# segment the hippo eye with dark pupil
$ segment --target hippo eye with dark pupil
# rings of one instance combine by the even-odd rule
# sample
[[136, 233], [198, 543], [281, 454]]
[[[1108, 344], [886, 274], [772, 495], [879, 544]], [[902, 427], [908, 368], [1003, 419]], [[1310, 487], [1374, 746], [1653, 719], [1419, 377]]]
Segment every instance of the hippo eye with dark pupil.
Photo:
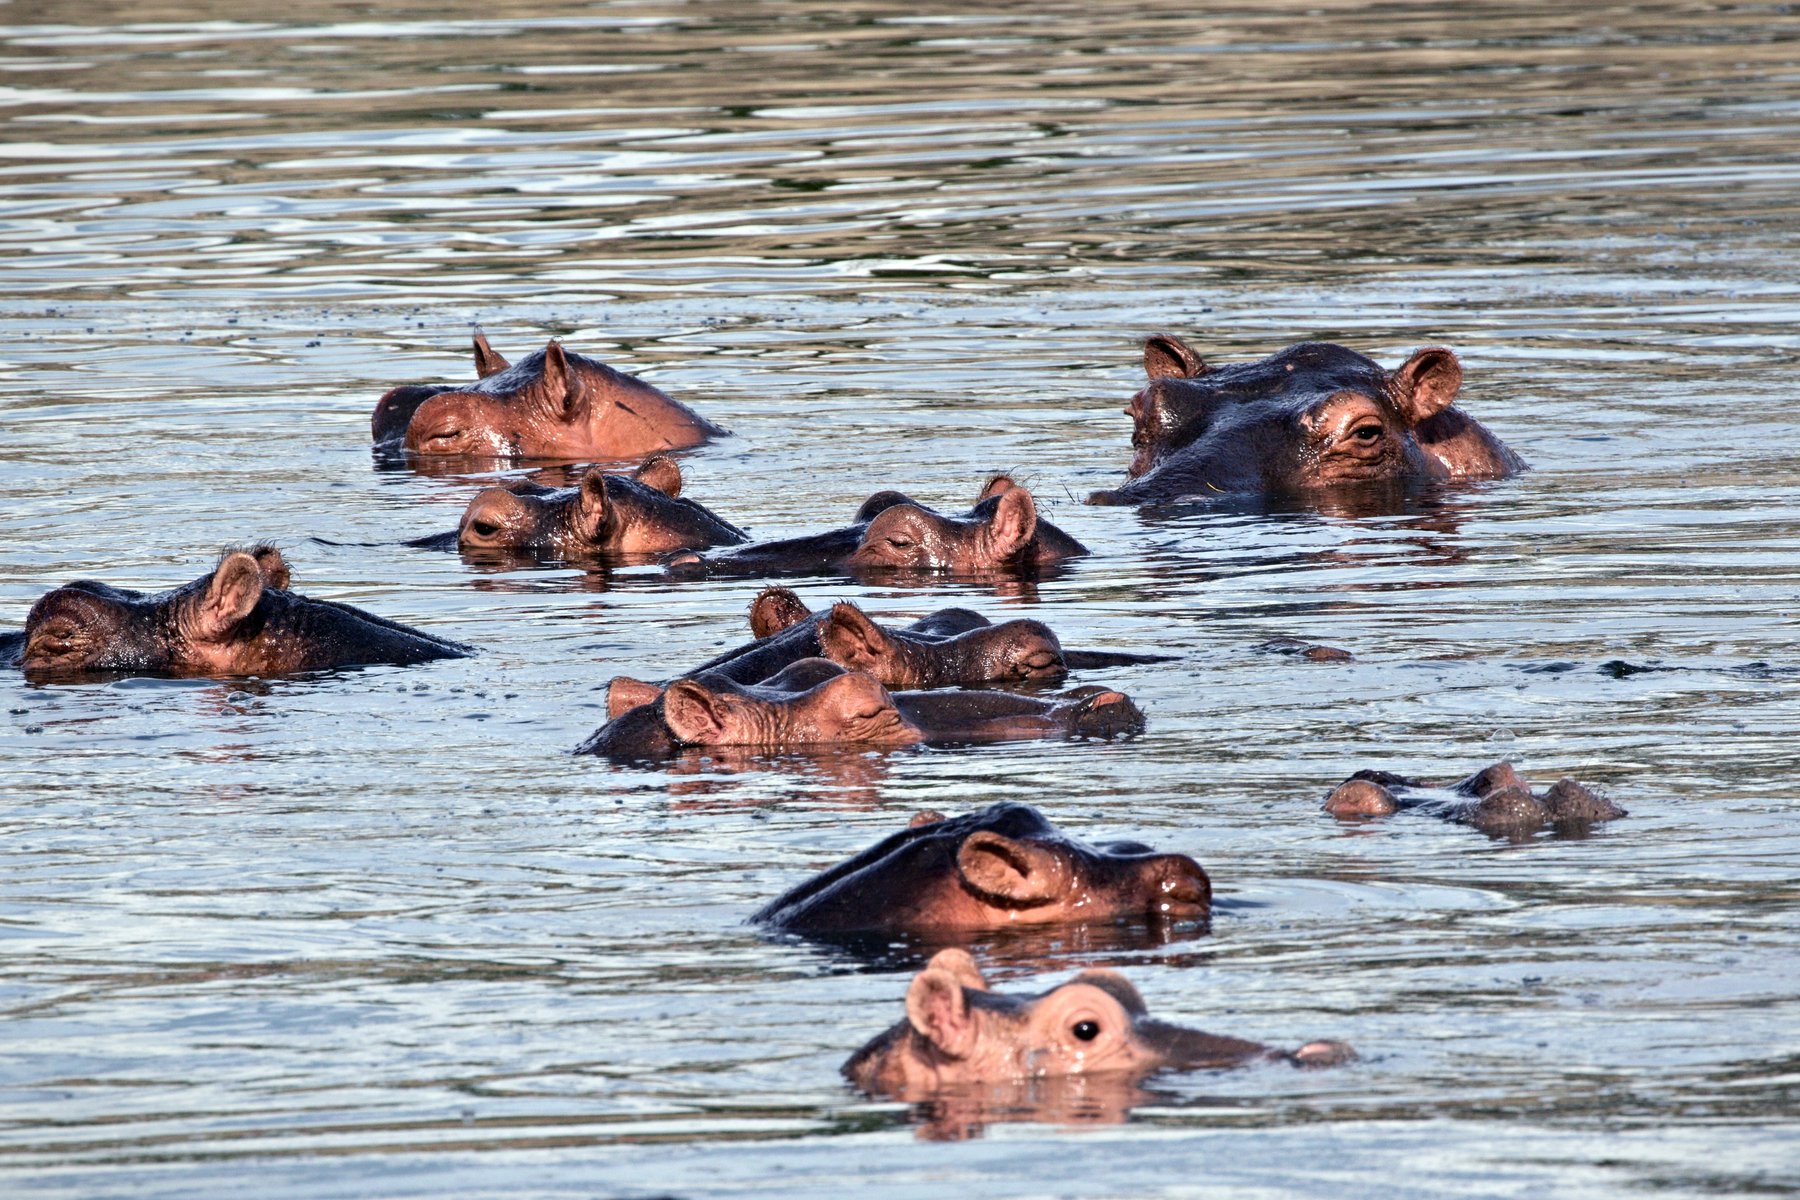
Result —
[[1354, 430], [1351, 436], [1360, 441], [1366, 443], [1372, 442], [1380, 437], [1383, 429], [1378, 425], [1364, 425]]
[[1098, 1037], [1100, 1030], [1099, 1024], [1091, 1020], [1085, 1020], [1075, 1024], [1072, 1031], [1077, 1039], [1086, 1042], [1091, 1041]]
[[495, 535], [500, 531], [500, 527], [494, 523], [483, 521], [473, 521], [471, 525], [471, 530], [478, 535], [486, 537]]

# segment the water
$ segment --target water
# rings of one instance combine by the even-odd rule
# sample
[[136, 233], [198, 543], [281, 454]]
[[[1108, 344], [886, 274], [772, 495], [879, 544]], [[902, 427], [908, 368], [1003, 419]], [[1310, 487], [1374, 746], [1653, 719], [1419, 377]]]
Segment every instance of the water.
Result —
[[[286, 680], [0, 685], [0, 1191], [31, 1196], [318, 1195], [896, 1195], [1764, 1194], [1800, 1186], [1800, 872], [1794, 867], [1800, 487], [1791, 451], [1800, 305], [1800, 19], [1788, 6], [1270, 3], [1198, 14], [1190, 6], [649, 4], [387, 9], [302, 1], [206, 21], [175, 5], [29, 5], [0, 14], [0, 412], [0, 629], [69, 578], [160, 588], [201, 574], [221, 544], [275, 538], [302, 588], [484, 646], [477, 659]], [[662, 583], [653, 570], [481, 569], [451, 554], [343, 546], [447, 530], [487, 472], [393, 470], [369, 456], [367, 413], [392, 383], [465, 377], [472, 326], [515, 358], [551, 336], [646, 376], [737, 433], [684, 458], [689, 494], [766, 537], [820, 528], [884, 486], [960, 508], [992, 469], [1011, 468], [1095, 555], [1033, 588], [803, 583], [809, 602], [852, 597], [886, 618], [956, 603], [1048, 620], [1069, 645], [1171, 650], [1181, 662], [1107, 672], [1150, 716], [1137, 743], [905, 750], [623, 771], [565, 754], [601, 721], [608, 677], [665, 677], [741, 639], [753, 581]], [[898, 1014], [911, 959], [767, 940], [740, 922], [775, 893], [934, 807], [956, 810], [1024, 798], [1081, 836], [1130, 836], [1201, 859], [1225, 902], [1209, 938], [988, 939], [976, 948], [1003, 987], [1101, 962], [1125, 969], [1162, 1017], [1284, 1045], [1336, 1036], [1362, 1050], [1352, 1067], [1161, 1076], [1135, 1097], [1050, 1090], [972, 1113], [865, 1100], [839, 1083], [840, 1061]], [[1164, 329], [1227, 361], [1326, 336], [1396, 363], [1416, 345], [1451, 344], [1466, 364], [1465, 403], [1535, 465], [1522, 479], [1419, 498], [1398, 516], [1211, 508], [1139, 513], [1074, 502], [1121, 477], [1140, 338]], [[1587, 839], [1508, 843], [1416, 816], [1345, 828], [1318, 812], [1328, 787], [1362, 766], [1451, 778], [1503, 757], [1540, 784], [1570, 772], [1632, 811]], [[1314, 664], [1253, 649], [1276, 636], [1344, 646], [1355, 662]]]

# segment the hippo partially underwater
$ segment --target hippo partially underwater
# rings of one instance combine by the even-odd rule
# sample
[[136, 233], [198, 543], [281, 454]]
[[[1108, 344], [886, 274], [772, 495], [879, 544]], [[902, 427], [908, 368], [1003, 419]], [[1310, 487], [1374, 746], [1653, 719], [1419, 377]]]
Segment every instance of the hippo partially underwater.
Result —
[[1409, 809], [1474, 827], [1495, 836], [1525, 836], [1547, 827], [1562, 832], [1580, 832], [1591, 825], [1628, 816], [1627, 811], [1566, 776], [1536, 795], [1509, 764], [1499, 762], [1449, 785], [1434, 785], [1383, 771], [1361, 770], [1332, 791], [1325, 801], [1325, 810], [1340, 819], [1383, 816]]
[[1151, 337], [1144, 352], [1149, 383], [1131, 401], [1134, 454], [1125, 485], [1091, 494], [1088, 503], [1121, 505], [1170, 502], [1229, 494], [1302, 494], [1350, 486], [1430, 480], [1501, 479], [1524, 469], [1524, 461], [1474, 419], [1453, 406], [1463, 378], [1460, 362], [1447, 348], [1422, 349], [1393, 371], [1348, 348], [1328, 343], [1301, 343], [1257, 362], [1211, 367], [1177, 337]]
[[289, 569], [280, 552], [269, 544], [225, 552], [212, 572], [164, 593], [148, 594], [92, 581], [78, 581], [50, 591], [31, 608], [23, 633], [0, 637], [0, 654], [37, 680], [106, 673], [188, 676], [264, 676], [377, 663], [407, 665], [470, 653], [472, 648], [416, 630], [348, 605], [310, 598], [289, 590]]
[[1040, 517], [1031, 493], [1003, 474], [988, 480], [970, 511], [946, 516], [896, 491], [879, 492], [864, 502], [849, 525], [822, 533], [754, 544], [712, 555], [679, 554], [671, 558], [668, 570], [675, 577], [846, 574], [927, 571], [966, 575], [1006, 572], [1029, 574], [1088, 552], [1077, 540]]
[[1124, 694], [1101, 687], [1081, 688], [1047, 699], [999, 691], [890, 691], [865, 672], [851, 672], [825, 659], [812, 658], [793, 663], [763, 683], [744, 686], [714, 674], [676, 680], [664, 689], [632, 679], [615, 679], [608, 695], [609, 720], [575, 751], [626, 760], [663, 758], [687, 748], [731, 747], [778, 751], [850, 745], [895, 746], [923, 743], [968, 743], [1044, 738], [1115, 738], [1141, 733], [1144, 715]]
[[697, 502], [680, 495], [683, 481], [678, 463], [664, 455], [653, 455], [628, 475], [590, 466], [575, 487], [558, 489], [526, 481], [515, 481], [482, 490], [470, 501], [455, 531], [413, 540], [409, 545], [438, 549], [525, 554], [554, 559], [617, 562], [645, 559], [683, 549], [739, 544], [749, 540], [745, 532]]
[[1122, 976], [1110, 970], [1088, 970], [1045, 992], [1023, 995], [993, 993], [968, 952], [948, 948], [937, 953], [907, 988], [905, 1018], [858, 1050], [843, 1066], [843, 1075], [867, 1093], [911, 1100], [925, 1098], [940, 1088], [1041, 1077], [1108, 1074], [1139, 1078], [1164, 1069], [1219, 1069], [1270, 1060], [1308, 1067], [1337, 1065], [1355, 1057], [1347, 1044], [1315, 1040], [1290, 1053], [1242, 1039], [1193, 1030], [1151, 1018], [1141, 994]]
[[877, 932], [887, 934], [975, 930], [1030, 924], [1135, 921], [1205, 921], [1210, 914], [1211, 882], [1200, 865], [1186, 855], [1158, 853], [1137, 842], [1115, 842], [1092, 846], [1066, 836], [1031, 806], [1001, 802], [983, 810], [948, 819], [930, 813], [864, 851], [789, 890], [754, 915], [751, 921], [787, 931], [817, 934]]
[[867, 672], [889, 689], [1001, 686], [1058, 681], [1071, 670], [1169, 661], [1170, 656], [1065, 649], [1056, 634], [1041, 622], [1023, 618], [996, 623], [966, 608], [945, 608], [903, 627], [882, 626], [853, 603], [840, 602], [816, 614], [788, 588], [765, 588], [752, 602], [750, 621], [756, 640], [724, 653], [687, 673], [690, 677], [715, 673], [737, 683], [758, 684], [803, 658], [825, 657], [849, 670]]
[[727, 432], [643, 380], [566, 349], [556, 340], [513, 365], [493, 351], [481, 334], [474, 335], [477, 381], [464, 385], [408, 385], [391, 389], [380, 398], [370, 420], [375, 445], [422, 455], [464, 455], [528, 459], [607, 460], [635, 459], [659, 451], [690, 448]]

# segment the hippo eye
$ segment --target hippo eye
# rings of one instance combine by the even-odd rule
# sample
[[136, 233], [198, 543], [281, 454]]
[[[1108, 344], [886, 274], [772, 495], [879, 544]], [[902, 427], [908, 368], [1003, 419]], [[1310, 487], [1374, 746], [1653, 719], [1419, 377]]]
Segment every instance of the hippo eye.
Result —
[[912, 540], [902, 537], [889, 536], [885, 539], [888, 545], [894, 549], [903, 550], [912, 548], [915, 544]]
[[426, 439], [426, 444], [436, 446], [449, 446], [460, 440], [462, 436], [462, 431], [458, 429], [433, 434]]
[[1356, 440], [1364, 444], [1371, 444], [1382, 436], [1383, 430], [1379, 424], [1364, 424], [1353, 430], [1351, 436]]
[[1079, 1041], [1090, 1042], [1099, 1036], [1100, 1028], [1098, 1022], [1091, 1020], [1084, 1020], [1075, 1024], [1072, 1029], [1073, 1034]]
[[500, 531], [500, 526], [492, 522], [477, 520], [470, 523], [470, 530], [480, 537], [491, 537], [497, 535]]

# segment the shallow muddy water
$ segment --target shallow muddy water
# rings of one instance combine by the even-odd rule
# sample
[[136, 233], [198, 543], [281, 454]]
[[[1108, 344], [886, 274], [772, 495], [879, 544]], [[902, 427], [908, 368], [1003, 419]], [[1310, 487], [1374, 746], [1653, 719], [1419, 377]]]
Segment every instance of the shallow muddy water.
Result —
[[[303, 1], [200, 22], [182, 5], [25, 3], [0, 10], [1, 631], [17, 629], [37, 595], [74, 577], [159, 589], [200, 575], [225, 543], [277, 540], [299, 587], [482, 646], [470, 660], [269, 680], [0, 684], [0, 1190], [9, 1195], [372, 1195], [1180, 1195], [1759, 1194], [1800, 1186], [1800, 828], [1799, 480], [1800, 18], [1789, 5], [1261, 4], [1198, 14], [1190, 6], [673, 4], [387, 7]], [[688, 494], [763, 537], [821, 528], [888, 486], [961, 508], [993, 469], [1011, 469], [1094, 555], [1030, 587], [800, 581], [810, 603], [852, 597], [886, 618], [957, 604], [1048, 621], [1070, 645], [1175, 652], [1179, 662], [1082, 675], [1130, 691], [1150, 720], [1137, 741], [847, 753], [627, 770], [566, 753], [600, 723], [610, 676], [667, 677], [741, 640], [755, 581], [664, 582], [654, 569], [493, 568], [393, 543], [449, 528], [476, 487], [522, 467], [475, 462], [426, 473], [370, 456], [368, 411], [390, 384], [465, 377], [472, 327], [516, 357], [553, 336], [660, 384], [736, 433], [684, 457]], [[917, 955], [769, 940], [742, 922], [775, 893], [933, 808], [955, 810], [1026, 799], [1081, 837], [1133, 837], [1198, 857], [1222, 899], [1212, 930], [982, 939], [975, 952], [1003, 985], [1101, 963], [1123, 968], [1161, 1017], [1283, 1045], [1339, 1037], [1363, 1057], [1327, 1073], [1274, 1068], [1155, 1077], [1138, 1093], [1070, 1086], [912, 1107], [857, 1096], [836, 1075], [845, 1056], [895, 1018]], [[1164, 329], [1226, 362], [1323, 336], [1397, 363], [1417, 345], [1448, 344], [1464, 358], [1464, 403], [1535, 465], [1521, 479], [1428, 495], [1382, 515], [1225, 505], [1138, 512], [1077, 502], [1122, 477], [1141, 338]], [[1318, 808], [1330, 786], [1364, 766], [1450, 779], [1500, 758], [1540, 784], [1573, 773], [1631, 811], [1587, 838], [1507, 842], [1418, 816], [1341, 826]], [[1255, 649], [1278, 636], [1343, 646], [1355, 661], [1316, 664]]]

